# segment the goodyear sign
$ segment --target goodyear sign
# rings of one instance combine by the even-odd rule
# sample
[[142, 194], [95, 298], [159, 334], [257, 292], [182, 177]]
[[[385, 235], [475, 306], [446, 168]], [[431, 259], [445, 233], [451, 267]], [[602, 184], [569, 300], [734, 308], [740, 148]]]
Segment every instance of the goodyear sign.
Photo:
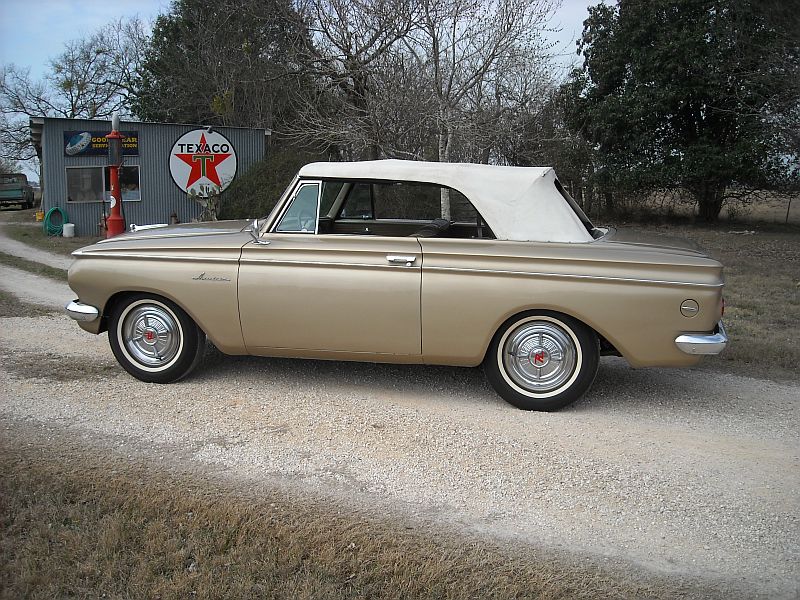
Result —
[[[108, 132], [90, 131], [64, 131], [64, 155], [71, 156], [107, 155], [108, 151], [108, 142], [106, 136]], [[123, 155], [133, 156], [138, 155], [138, 131], [121, 131], [123, 138], [122, 143]]]

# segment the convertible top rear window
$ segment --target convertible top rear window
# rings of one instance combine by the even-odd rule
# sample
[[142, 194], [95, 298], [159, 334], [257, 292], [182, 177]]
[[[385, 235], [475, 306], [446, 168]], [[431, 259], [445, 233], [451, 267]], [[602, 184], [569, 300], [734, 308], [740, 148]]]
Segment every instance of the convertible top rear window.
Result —
[[554, 183], [561, 196], [565, 199], [573, 211], [579, 218], [586, 229], [592, 237], [596, 239], [603, 236], [603, 232], [594, 226], [588, 217], [577, 203], [565, 189], [557, 178]]

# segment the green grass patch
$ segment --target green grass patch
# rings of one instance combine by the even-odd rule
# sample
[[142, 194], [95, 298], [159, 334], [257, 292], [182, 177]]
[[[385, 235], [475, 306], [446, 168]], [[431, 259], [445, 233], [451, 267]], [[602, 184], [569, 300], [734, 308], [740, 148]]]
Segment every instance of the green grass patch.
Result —
[[0, 264], [26, 271], [37, 275], [47, 277], [54, 280], [67, 282], [67, 271], [32, 261], [12, 255], [0, 252]]

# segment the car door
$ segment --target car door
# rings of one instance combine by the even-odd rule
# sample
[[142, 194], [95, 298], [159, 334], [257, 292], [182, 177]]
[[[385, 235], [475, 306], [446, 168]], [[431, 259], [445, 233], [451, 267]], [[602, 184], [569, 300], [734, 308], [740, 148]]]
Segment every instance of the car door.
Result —
[[284, 211], [270, 232], [262, 234], [261, 243], [251, 242], [242, 249], [238, 288], [241, 325], [246, 348], [252, 354], [387, 360], [398, 362], [420, 362], [421, 353], [420, 295], [422, 254], [418, 241], [414, 238], [367, 235], [321, 235], [317, 234], [321, 181], [300, 181], [289, 198]]

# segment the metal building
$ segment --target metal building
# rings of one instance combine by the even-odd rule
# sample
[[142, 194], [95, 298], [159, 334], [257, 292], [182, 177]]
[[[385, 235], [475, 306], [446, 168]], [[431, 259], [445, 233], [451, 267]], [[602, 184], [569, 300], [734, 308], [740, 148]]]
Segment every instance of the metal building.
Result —
[[[219, 191], [224, 204], [224, 190], [236, 178], [265, 156], [267, 130], [226, 127], [207, 127], [199, 125], [122, 121], [119, 128], [123, 136], [124, 163], [120, 175], [123, 215], [127, 224], [168, 223], [173, 212], [182, 223], [197, 219], [204, 208], [188, 194], [202, 198]], [[42, 207], [45, 212], [55, 206], [67, 211], [69, 222], [75, 223], [75, 233], [79, 236], [95, 236], [105, 215], [109, 214], [109, 178], [106, 134], [111, 131], [111, 122], [104, 120], [84, 120], [38, 117], [30, 120], [31, 134], [41, 165]]]

